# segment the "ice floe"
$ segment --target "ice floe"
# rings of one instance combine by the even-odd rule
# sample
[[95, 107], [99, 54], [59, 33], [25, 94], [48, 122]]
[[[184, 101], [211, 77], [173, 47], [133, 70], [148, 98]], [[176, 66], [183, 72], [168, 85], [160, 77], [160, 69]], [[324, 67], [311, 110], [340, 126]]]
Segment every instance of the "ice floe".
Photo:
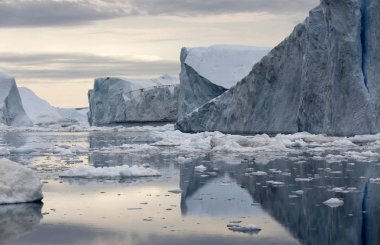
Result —
[[336, 198], [331, 198], [331, 199], [324, 201], [323, 204], [330, 207], [334, 208], [339, 207], [344, 205], [344, 201], [340, 199]]
[[24, 203], [40, 201], [43, 197], [42, 192], [42, 184], [39, 178], [33, 171], [26, 167], [19, 164], [6, 159], [0, 159], [0, 204], [7, 204]]

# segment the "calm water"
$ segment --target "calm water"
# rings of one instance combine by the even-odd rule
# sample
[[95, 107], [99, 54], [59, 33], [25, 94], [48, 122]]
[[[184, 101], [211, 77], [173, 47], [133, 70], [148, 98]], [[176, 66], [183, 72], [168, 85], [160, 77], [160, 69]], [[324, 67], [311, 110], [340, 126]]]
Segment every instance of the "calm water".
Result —
[[[240, 244], [380, 244], [380, 227], [377, 221], [380, 217], [380, 185], [370, 183], [367, 177], [380, 177], [380, 165], [375, 163], [358, 163], [345, 161], [338, 163], [328, 163], [322, 160], [313, 160], [306, 154], [302, 155], [304, 162], [291, 161], [292, 157], [272, 161], [265, 165], [257, 164], [252, 157], [239, 159], [242, 164], [229, 164], [228, 160], [216, 162], [211, 154], [193, 158], [192, 162], [179, 164], [177, 152], [157, 154], [130, 154], [97, 152], [95, 149], [129, 143], [142, 132], [43, 133], [29, 132], [22, 133], [10, 132], [0, 134], [0, 145], [9, 145], [17, 147], [31, 146], [40, 151], [30, 154], [12, 154], [10, 159], [29, 165], [38, 172], [44, 182], [44, 205], [34, 204], [0, 206], [0, 244], [29, 244], [33, 245], [56, 244], [97, 244]], [[161, 177], [117, 180], [101, 180], [59, 179], [58, 173], [75, 165], [114, 166], [124, 164], [141, 164], [148, 163], [163, 174]], [[90, 149], [89, 153], [72, 156], [58, 156], [48, 153], [49, 147], [62, 144], [83, 146]], [[255, 224], [263, 230], [256, 234], [248, 234], [230, 231], [226, 226], [232, 222], [242, 225]], [[321, 203], [332, 197], [344, 198], [344, 206], [332, 208]], [[197, 173], [193, 167], [204, 164], [212, 174]], [[179, 187], [183, 190], [182, 195], [168, 192]], [[252, 172], [263, 171], [268, 175], [257, 176]], [[341, 191], [332, 189], [340, 186]]]

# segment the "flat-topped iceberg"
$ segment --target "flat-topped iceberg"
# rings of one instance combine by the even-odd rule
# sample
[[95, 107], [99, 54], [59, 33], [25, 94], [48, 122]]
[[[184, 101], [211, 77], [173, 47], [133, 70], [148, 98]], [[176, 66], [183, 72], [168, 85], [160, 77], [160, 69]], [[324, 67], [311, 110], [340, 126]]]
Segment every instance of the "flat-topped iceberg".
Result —
[[26, 114], [23, 107], [18, 89], [14, 78], [0, 72], [0, 124], [4, 124], [10, 126], [30, 126], [32, 123]]
[[269, 49], [265, 48], [260, 48], [249, 46], [225, 45], [216, 45], [208, 47], [188, 48], [183, 48], [181, 52], [181, 72], [180, 77], [179, 114], [179, 118], [183, 117], [188, 113], [213, 99], [232, 87], [252, 70], [253, 65], [259, 61], [264, 56], [268, 53]]
[[178, 78], [169, 75], [165, 75], [156, 79], [132, 79], [113, 77], [95, 79], [94, 89], [88, 92], [90, 109], [88, 116], [90, 124], [95, 125], [102, 125], [118, 123], [137, 122], [172, 122], [177, 120], [179, 86], [179, 82]]
[[231, 133], [292, 133], [305, 131], [318, 134], [322, 133], [334, 135], [372, 134], [380, 132], [380, 78], [377, 73], [380, 67], [380, 48], [379, 44], [380, 32], [377, 23], [380, 23], [380, 1], [346, 0], [339, 1], [331, 0], [322, 0], [320, 6], [310, 11], [310, 15], [304, 23], [297, 25], [292, 34], [255, 65], [251, 72], [234, 87], [187, 116], [177, 124], [177, 128], [185, 132], [216, 131]]
[[6, 159], [0, 159], [0, 205], [5, 204], [9, 204], [24, 203], [41, 201], [43, 197], [42, 192], [42, 184], [39, 178], [33, 171], [26, 167], [19, 164]]

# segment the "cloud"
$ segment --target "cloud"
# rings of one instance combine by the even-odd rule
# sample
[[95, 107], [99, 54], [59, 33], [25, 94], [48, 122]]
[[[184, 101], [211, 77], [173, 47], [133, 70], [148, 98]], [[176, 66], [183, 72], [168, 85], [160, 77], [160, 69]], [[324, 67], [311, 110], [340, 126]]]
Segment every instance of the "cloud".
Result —
[[291, 14], [304, 13], [318, 4], [319, 0], [0, 0], [0, 27], [32, 27], [55, 26], [64, 26], [88, 24], [95, 21], [119, 18], [128, 16], [139, 15], [144, 15], [189, 16], [205, 16], [225, 14], [266, 12], [276, 14]]
[[190, 16], [227, 14], [240, 13], [263, 12], [279, 14], [284, 13], [295, 13], [299, 12], [303, 13], [308, 10], [316, 6], [319, 2], [319, 0], [182, 0], [178, 1], [168, 0], [130, 0], [131, 3], [138, 12], [153, 15], [185, 15]]
[[124, 76], [132, 78], [141, 77], [142, 73], [146, 78], [158, 76], [166, 73], [171, 74], [178, 74], [179, 70], [179, 65], [177, 61], [152, 60], [135, 57], [122, 58], [109, 56], [102, 56], [87, 54], [53, 53], [46, 54], [42, 53], [38, 54], [28, 54], [0, 53], [1, 60], [0, 65], [4, 71], [11, 75], [24, 80], [49, 80], [59, 82], [63, 80], [77, 79], [83, 79], [88, 80], [96, 77], [119, 76]]
[[0, 0], [0, 27], [14, 27], [45, 26], [78, 25], [94, 21], [117, 18], [129, 15], [133, 15], [134, 11], [125, 4], [119, 4], [119, 2], [98, 0]]

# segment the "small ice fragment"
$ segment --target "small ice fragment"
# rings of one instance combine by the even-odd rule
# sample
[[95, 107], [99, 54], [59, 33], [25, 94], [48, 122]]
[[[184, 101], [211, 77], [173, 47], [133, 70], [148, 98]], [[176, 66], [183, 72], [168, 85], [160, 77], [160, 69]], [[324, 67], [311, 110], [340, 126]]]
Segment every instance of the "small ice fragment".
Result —
[[313, 178], [295, 178], [295, 181], [298, 182], [309, 182], [313, 180]]
[[304, 193], [304, 191], [302, 190], [299, 190], [292, 192], [298, 195], [303, 195]]
[[200, 166], [196, 166], [195, 169], [196, 172], [203, 172], [207, 170], [207, 168], [203, 165], [198, 165]]
[[176, 194], [178, 194], [182, 193], [182, 190], [180, 189], [171, 189], [173, 190], [168, 190], [168, 192]]
[[344, 201], [337, 198], [332, 198], [322, 203], [330, 207], [334, 208], [339, 207], [344, 205]]
[[10, 154], [9, 150], [6, 148], [0, 147], [0, 156], [6, 156]]
[[275, 186], [283, 185], [286, 183], [277, 181], [269, 180], [271, 181], [266, 181], [267, 184], [271, 184]]
[[258, 172], [253, 172], [252, 175], [259, 176], [264, 176], [269, 175], [265, 172], [261, 171], [256, 171]]
[[261, 230], [261, 228], [256, 225], [251, 224], [246, 226], [234, 225], [227, 225], [229, 226], [228, 229], [235, 232], [239, 232], [251, 234], [258, 234]]
[[380, 184], [380, 178], [370, 178], [370, 183], [376, 184]]

